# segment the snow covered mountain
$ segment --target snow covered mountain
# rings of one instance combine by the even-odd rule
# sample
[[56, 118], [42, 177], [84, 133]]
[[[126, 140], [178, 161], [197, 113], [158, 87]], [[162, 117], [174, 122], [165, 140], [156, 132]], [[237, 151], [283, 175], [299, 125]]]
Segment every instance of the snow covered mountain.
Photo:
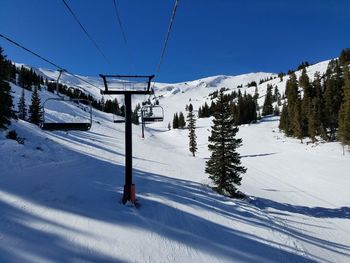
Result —
[[[348, 190], [350, 186], [350, 155], [342, 155], [341, 146], [337, 143], [300, 144], [298, 140], [286, 137], [278, 131], [278, 117], [269, 117], [256, 124], [240, 126], [239, 137], [243, 138], [243, 145], [240, 149], [243, 165], [249, 169], [243, 177], [241, 189], [250, 197], [246, 200], [234, 200], [219, 195], [210, 189], [210, 181], [204, 171], [205, 162], [210, 155], [207, 148], [207, 139], [210, 133], [211, 118], [199, 119], [197, 123], [198, 153], [194, 158], [188, 150], [188, 130], [168, 130], [167, 125], [175, 112], [184, 110], [186, 104], [192, 103], [196, 109], [209, 99], [208, 94], [223, 87], [231, 91], [242, 85], [241, 91], [253, 94], [256, 87], [245, 87], [250, 82], [272, 77], [272, 79], [257, 86], [260, 97], [259, 105], [263, 102], [267, 84], [277, 85], [280, 93], [284, 92], [287, 76], [282, 81], [271, 73], [253, 73], [237, 76], [216, 76], [193, 81], [173, 84], [156, 83], [156, 93], [165, 111], [165, 122], [149, 125], [146, 130], [146, 138], [142, 140], [140, 126], [133, 126], [134, 181], [136, 185], [139, 208], [122, 205], [120, 201], [124, 182], [124, 124], [112, 123], [112, 115], [94, 110], [92, 130], [85, 132], [46, 132], [31, 124], [23, 121], [13, 122], [11, 127], [25, 140], [23, 145], [5, 138], [0, 132], [0, 262], [350, 262], [350, 203]], [[48, 105], [47, 118], [54, 120], [72, 121], [76, 118], [88, 118], [88, 112], [67, 102]], [[101, 97], [99, 90], [65, 74], [61, 83], [78, 86], [97, 98]], [[322, 73], [327, 69], [328, 60], [306, 68], [311, 79], [317, 70]], [[55, 79], [58, 72], [42, 69], [37, 70], [49, 78]], [[22, 89], [12, 84], [16, 106]], [[55, 95], [43, 89], [40, 93], [42, 101]], [[81, 77], [98, 86], [102, 86], [99, 78]], [[134, 96], [134, 104], [146, 98]], [[26, 102], [30, 101], [31, 92], [26, 91]]]

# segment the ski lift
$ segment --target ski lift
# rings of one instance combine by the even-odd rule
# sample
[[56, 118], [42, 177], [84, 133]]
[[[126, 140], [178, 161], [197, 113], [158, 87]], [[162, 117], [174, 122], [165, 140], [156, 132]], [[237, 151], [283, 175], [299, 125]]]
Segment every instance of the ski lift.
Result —
[[[43, 121], [40, 126], [42, 130], [54, 131], [55, 130], [61, 130], [65, 131], [72, 130], [86, 131], [90, 129], [92, 125], [92, 108], [91, 101], [84, 99], [70, 99], [72, 98], [67, 99], [59, 94], [59, 80], [62, 74], [63, 70], [59, 70], [59, 75], [56, 82], [56, 91], [59, 98], [50, 98], [46, 100], [43, 104]], [[45, 118], [45, 106], [48, 101], [58, 101], [71, 102], [75, 103], [79, 106], [83, 106], [83, 110], [89, 109], [89, 121], [81, 122], [48, 122]]]
[[164, 108], [159, 105], [144, 105], [141, 109], [141, 118], [142, 122], [148, 123], [155, 122], [162, 122], [164, 119]]
[[122, 119], [117, 119], [115, 116], [117, 115], [115, 113], [111, 114], [113, 115], [113, 123], [125, 123], [125, 117]]

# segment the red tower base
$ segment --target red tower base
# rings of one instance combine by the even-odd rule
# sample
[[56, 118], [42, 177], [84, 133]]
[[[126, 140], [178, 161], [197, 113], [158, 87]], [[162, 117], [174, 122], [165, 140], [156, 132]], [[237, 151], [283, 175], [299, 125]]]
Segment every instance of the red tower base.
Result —
[[128, 201], [132, 202], [134, 205], [136, 201], [136, 189], [135, 184], [131, 184], [133, 185], [124, 185], [123, 201], [122, 199], [123, 204], [124, 204]]

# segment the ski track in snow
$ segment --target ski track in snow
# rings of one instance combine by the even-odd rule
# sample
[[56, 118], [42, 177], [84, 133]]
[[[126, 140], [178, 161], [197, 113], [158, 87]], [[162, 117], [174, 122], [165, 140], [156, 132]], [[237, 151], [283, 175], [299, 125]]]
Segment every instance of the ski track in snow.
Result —
[[[239, 134], [243, 139], [243, 145], [240, 149], [243, 163], [249, 170], [244, 174], [241, 189], [250, 196], [245, 200], [234, 200], [218, 195], [210, 189], [210, 181], [204, 171], [205, 162], [210, 155], [207, 149], [207, 139], [212, 119], [201, 119], [197, 121], [198, 153], [194, 159], [187, 149], [187, 130], [167, 130], [167, 125], [176, 111], [183, 110], [190, 100], [196, 110], [207, 100], [207, 94], [222, 87], [231, 88], [274, 75], [267, 73], [255, 73], [235, 77], [225, 76], [211, 77], [195, 81], [176, 84], [157, 84], [156, 88], [166, 112], [165, 122], [148, 125], [145, 139], [140, 139], [141, 127], [133, 126], [133, 149], [134, 179], [137, 191], [138, 205], [122, 205], [120, 201], [124, 182], [124, 125], [113, 123], [111, 114], [94, 111], [93, 128], [88, 132], [43, 132], [35, 126], [22, 121], [11, 124], [25, 140], [24, 146], [0, 137], [0, 262], [338, 262], [350, 262], [350, 213], [348, 197], [350, 182], [347, 172], [350, 168], [349, 154], [342, 157], [340, 147], [337, 143], [307, 145], [286, 137], [277, 131], [278, 121], [276, 117], [267, 118], [256, 124], [241, 126]], [[47, 116], [48, 120], [74, 120], [73, 114], [82, 118], [89, 117], [86, 112], [72, 104], [57, 102], [48, 106]], [[259, 93], [264, 94], [268, 83], [276, 84], [283, 93], [286, 78], [281, 82], [277, 78], [259, 85]], [[316, 71], [324, 72], [327, 62], [323, 62], [307, 68], [311, 78]], [[16, 106], [21, 89], [12, 85]], [[55, 95], [42, 90], [41, 95], [42, 101]], [[39, 69], [54, 79], [55, 72]], [[89, 89], [90, 95], [99, 96], [97, 90]], [[241, 90], [253, 93], [255, 88], [245, 88]], [[26, 102], [30, 101], [30, 92], [26, 91]], [[97, 84], [99, 80], [87, 78]], [[66, 76], [66, 82], [74, 82]], [[74, 83], [83, 88], [83, 83]], [[135, 97], [134, 103], [141, 99]]]

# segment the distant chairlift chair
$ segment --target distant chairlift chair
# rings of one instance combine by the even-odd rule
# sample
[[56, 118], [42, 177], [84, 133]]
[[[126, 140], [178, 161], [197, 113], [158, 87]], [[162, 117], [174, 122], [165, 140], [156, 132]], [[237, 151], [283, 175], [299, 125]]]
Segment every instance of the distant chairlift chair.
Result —
[[[83, 99], [65, 99], [63, 95], [62, 97], [59, 93], [59, 80], [63, 71], [64, 70], [60, 70], [59, 73], [56, 84], [56, 89], [57, 95], [61, 98], [50, 98], [46, 100], [43, 104], [43, 121], [41, 125], [41, 129], [51, 131], [57, 130], [61, 130], [65, 131], [72, 130], [85, 131], [90, 130], [90, 129], [92, 125], [92, 108], [91, 101]], [[71, 123], [65, 122], [47, 122], [45, 119], [45, 106], [48, 101], [65, 101], [72, 102], [89, 106], [89, 109], [90, 117], [88, 122], [69, 122]]]
[[162, 122], [164, 119], [164, 109], [159, 105], [144, 105], [141, 109], [141, 119], [143, 123]]

